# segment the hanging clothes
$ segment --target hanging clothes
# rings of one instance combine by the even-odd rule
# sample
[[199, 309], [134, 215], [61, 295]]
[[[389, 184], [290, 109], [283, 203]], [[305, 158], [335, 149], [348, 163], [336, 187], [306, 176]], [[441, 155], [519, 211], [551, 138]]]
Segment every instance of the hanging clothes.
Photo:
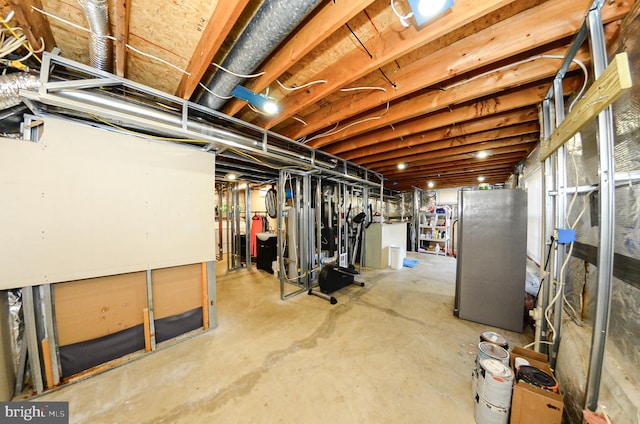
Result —
[[258, 215], [254, 215], [252, 219], [251, 228], [251, 256], [256, 257], [257, 255], [257, 245], [258, 243], [257, 238], [257, 234], [263, 231], [263, 217]]

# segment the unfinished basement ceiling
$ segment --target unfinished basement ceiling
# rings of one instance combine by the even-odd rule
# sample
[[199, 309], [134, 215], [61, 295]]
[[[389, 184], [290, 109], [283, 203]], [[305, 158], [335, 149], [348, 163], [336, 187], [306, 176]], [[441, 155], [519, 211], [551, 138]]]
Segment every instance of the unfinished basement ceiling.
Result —
[[[241, 74], [265, 72], [261, 77], [238, 79], [243, 86], [277, 99], [282, 109], [278, 115], [270, 117], [256, 112], [239, 100], [224, 101], [220, 111], [379, 172], [388, 179], [386, 186], [398, 190], [425, 188], [428, 180], [440, 188], [475, 185], [482, 174], [489, 184], [503, 183], [539, 142], [538, 106], [547, 92], [575, 33], [579, 30], [594, 0], [457, 0], [449, 11], [419, 28], [412, 17], [405, 28], [392, 9], [390, 0], [350, 0], [318, 1], [290, 0], [289, 4], [303, 4], [310, 10], [296, 16], [292, 31], [260, 50], [268, 56], [258, 59], [256, 69], [230, 69]], [[209, 0], [108, 0], [109, 20], [114, 41], [114, 72], [131, 80], [197, 102], [213, 95], [204, 89], [221, 71], [210, 63], [223, 64], [227, 57], [252, 54], [259, 49], [249, 43], [243, 52], [231, 52], [264, 5], [272, 8], [274, 13], [283, 13], [275, 6], [288, 1]], [[17, 11], [13, 24], [32, 30], [34, 47], [42, 36], [47, 51], [57, 46], [63, 56], [89, 65], [89, 33], [76, 27], [89, 27], [80, 3], [73, 0], [1, 0], [4, 17], [12, 7]], [[603, 19], [609, 43], [617, 36], [620, 21], [633, 8], [634, 0], [612, 0], [603, 5]], [[585, 76], [575, 63], [564, 83], [567, 96], [579, 92]], [[395, 7], [401, 15], [410, 12], [407, 0], [395, 0]], [[585, 45], [576, 57], [589, 65], [589, 48]], [[475, 154], [484, 149], [491, 155], [479, 160]], [[396, 168], [402, 162], [407, 169]]]

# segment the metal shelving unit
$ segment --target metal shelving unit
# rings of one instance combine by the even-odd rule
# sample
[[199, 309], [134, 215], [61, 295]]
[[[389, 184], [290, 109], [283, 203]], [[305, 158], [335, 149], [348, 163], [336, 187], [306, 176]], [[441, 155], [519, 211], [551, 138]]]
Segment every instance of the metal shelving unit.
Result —
[[[451, 224], [450, 213], [447, 208], [443, 208], [444, 212], [435, 212], [419, 213], [418, 251], [421, 252], [435, 254], [447, 255], [450, 249], [450, 230]], [[440, 210], [441, 208], [436, 209]]]

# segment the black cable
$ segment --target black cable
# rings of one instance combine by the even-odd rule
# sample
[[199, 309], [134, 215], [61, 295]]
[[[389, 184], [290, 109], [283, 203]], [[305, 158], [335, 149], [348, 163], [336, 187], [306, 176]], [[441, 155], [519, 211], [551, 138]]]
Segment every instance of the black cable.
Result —
[[[550, 258], [553, 245], [555, 239], [551, 235], [549, 248], [547, 252], [547, 256], [543, 272], [547, 272], [547, 270], [549, 263]], [[540, 281], [540, 284], [537, 292], [535, 298], [537, 301], [542, 285], [542, 281]]]
[[552, 236], [550, 238], [550, 243], [544, 268], [544, 271], [547, 271], [551, 254], [551, 252], [555, 238]]
[[390, 80], [390, 79], [381, 68], [378, 68], [379, 70], [382, 74], [385, 79], [395, 88], [396, 88], [396, 84]]
[[[369, 56], [372, 60], [373, 57], [372, 53], [369, 51], [365, 45], [359, 38], [349, 25], [350, 24], [346, 23], [346, 26], [350, 31], [365, 51]], [[396, 88], [396, 84], [391, 80], [390, 79], [381, 68], [378, 68], [382, 74], [385, 79], [389, 82], [389, 84]]]
[[363, 48], [370, 58], [373, 58], [373, 56], [369, 51], [364, 44], [359, 38], [349, 25], [348, 23], [345, 23], [346, 26], [350, 31]]

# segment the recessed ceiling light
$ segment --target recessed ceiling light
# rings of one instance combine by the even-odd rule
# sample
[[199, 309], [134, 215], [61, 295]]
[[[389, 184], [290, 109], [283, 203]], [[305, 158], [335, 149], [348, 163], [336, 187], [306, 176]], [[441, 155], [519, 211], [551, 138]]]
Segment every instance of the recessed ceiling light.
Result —
[[435, 187], [435, 183], [433, 181], [429, 181], [427, 184], [428, 188], [432, 188]]
[[406, 169], [407, 168], [407, 164], [405, 163], [400, 163], [397, 165], [397, 169], [402, 170]]
[[454, 0], [409, 0], [409, 4], [412, 10], [418, 26], [421, 26], [432, 18], [452, 7], [454, 4]]
[[279, 112], [279, 108], [278, 104], [271, 100], [266, 100], [268, 101], [265, 101], [262, 107], [264, 112], [268, 114], [269, 115], [274, 115], [278, 113]]
[[476, 154], [476, 156], [478, 159], [482, 159], [486, 158], [490, 156], [490, 153], [487, 151], [478, 151]]
[[479, 182], [484, 182], [486, 179], [486, 177], [484, 176], [478, 176], [477, 179]]
[[245, 101], [259, 109], [265, 113], [271, 115], [279, 113], [280, 107], [274, 100], [262, 94], [256, 93], [238, 84], [233, 90], [231, 94], [232, 96]]

